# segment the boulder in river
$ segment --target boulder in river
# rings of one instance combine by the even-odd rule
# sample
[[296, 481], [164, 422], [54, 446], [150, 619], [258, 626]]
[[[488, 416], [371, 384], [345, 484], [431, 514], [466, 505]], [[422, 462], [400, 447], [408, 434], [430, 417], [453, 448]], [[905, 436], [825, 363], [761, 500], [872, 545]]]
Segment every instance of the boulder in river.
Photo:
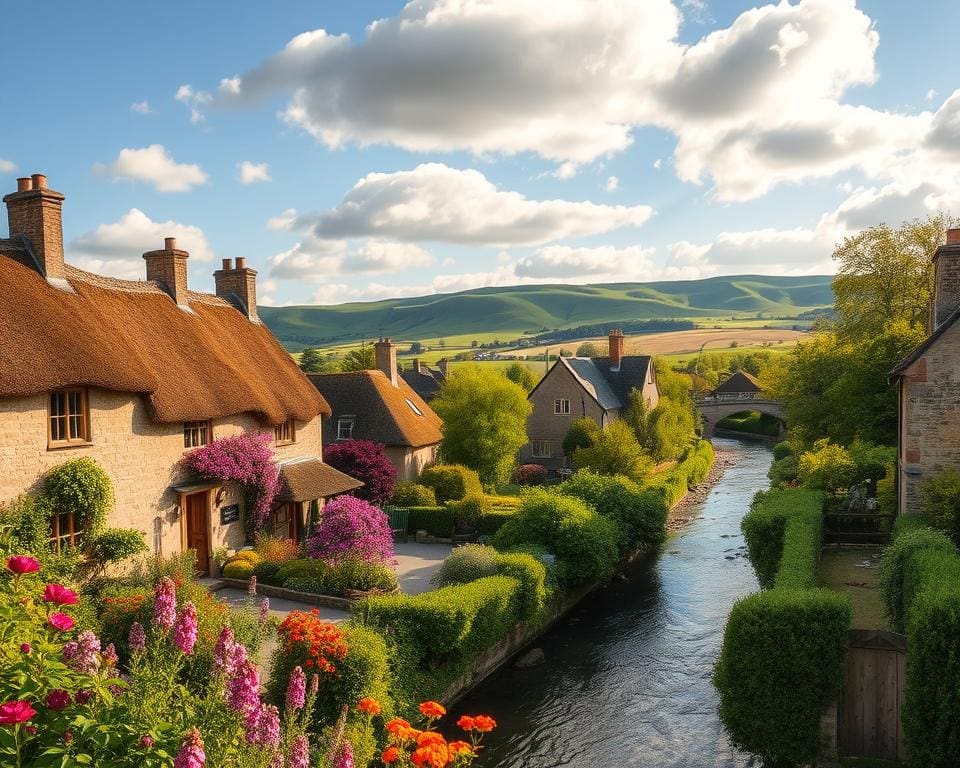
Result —
[[518, 669], [529, 669], [540, 665], [545, 662], [545, 654], [541, 648], [536, 647], [529, 650], [514, 662], [514, 667]]

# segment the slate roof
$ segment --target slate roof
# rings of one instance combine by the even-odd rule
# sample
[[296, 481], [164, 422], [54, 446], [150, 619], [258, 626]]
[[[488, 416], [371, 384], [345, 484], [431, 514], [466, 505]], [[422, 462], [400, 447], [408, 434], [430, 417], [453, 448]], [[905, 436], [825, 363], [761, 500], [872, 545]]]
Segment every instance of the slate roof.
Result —
[[729, 394], [752, 393], [758, 393], [762, 391], [762, 387], [755, 377], [743, 370], [738, 370], [716, 387], [713, 394]]
[[[629, 401], [629, 393], [632, 388], [642, 389], [647, 379], [653, 359], [649, 356], [631, 355], [621, 358], [619, 368], [611, 367], [609, 358], [560, 357], [555, 365], [564, 365], [584, 389], [607, 411], [625, 408]], [[539, 382], [530, 395], [539, 387]]]
[[591, 358], [568, 358], [560, 357], [559, 359], [571, 372], [588, 393], [606, 410], [621, 408], [623, 401], [614, 393], [601, 370], [595, 364]]
[[400, 372], [400, 377], [424, 400], [428, 402], [434, 398], [445, 378], [444, 374], [438, 369], [432, 369], [425, 365], [421, 364], [420, 373], [413, 369], [405, 369]]
[[249, 413], [268, 425], [277, 425], [292, 417], [305, 422], [331, 409], [264, 324], [253, 323], [226, 300], [200, 292], [188, 292], [189, 311], [183, 310], [156, 282], [109, 279], [66, 265], [65, 275], [69, 288], [52, 286], [25, 258], [20, 240], [0, 240], [0, 397], [22, 397], [69, 386], [89, 386], [144, 396], [152, 419], [158, 422], [205, 420]]
[[[401, 377], [394, 387], [385, 374], [377, 369], [356, 372], [320, 374], [310, 374], [309, 378], [331, 408], [330, 425], [327, 434], [330, 442], [336, 439], [336, 419], [347, 415], [355, 417], [352, 438], [371, 440], [390, 446], [421, 447], [438, 443], [442, 440], [441, 420], [431, 408]], [[411, 404], [420, 411], [422, 415], [417, 414]]]

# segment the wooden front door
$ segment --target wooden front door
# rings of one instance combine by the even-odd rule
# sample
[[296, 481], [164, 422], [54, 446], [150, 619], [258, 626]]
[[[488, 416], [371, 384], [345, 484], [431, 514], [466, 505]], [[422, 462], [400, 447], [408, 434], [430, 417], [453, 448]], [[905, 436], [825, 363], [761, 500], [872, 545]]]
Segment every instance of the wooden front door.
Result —
[[185, 512], [186, 542], [187, 548], [194, 550], [196, 554], [196, 568], [198, 573], [205, 574], [209, 573], [209, 552], [208, 519], [209, 515], [208, 506], [208, 491], [191, 494], [185, 497]]
[[278, 538], [297, 540], [297, 519], [300, 505], [296, 502], [290, 502], [278, 508], [272, 513], [271, 518], [272, 535]]

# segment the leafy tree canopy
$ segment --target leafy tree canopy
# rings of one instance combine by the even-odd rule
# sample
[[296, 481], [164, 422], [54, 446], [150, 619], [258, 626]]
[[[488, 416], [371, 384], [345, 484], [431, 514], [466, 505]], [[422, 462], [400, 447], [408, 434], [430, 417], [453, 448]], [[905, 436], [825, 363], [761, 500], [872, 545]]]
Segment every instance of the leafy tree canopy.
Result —
[[372, 345], [364, 345], [347, 353], [340, 364], [340, 370], [344, 372], [350, 372], [366, 370], [371, 370], [376, 367], [375, 352]]
[[514, 362], [504, 370], [504, 374], [509, 380], [519, 385], [528, 393], [534, 388], [536, 381], [534, 374], [529, 367], [520, 362]]

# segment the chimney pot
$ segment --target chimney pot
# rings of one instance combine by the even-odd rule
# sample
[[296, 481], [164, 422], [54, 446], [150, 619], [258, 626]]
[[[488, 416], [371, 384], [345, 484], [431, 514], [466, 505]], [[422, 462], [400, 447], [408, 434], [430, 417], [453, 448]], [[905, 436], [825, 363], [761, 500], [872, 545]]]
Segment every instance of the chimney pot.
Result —
[[619, 368], [621, 359], [624, 355], [624, 338], [622, 330], [618, 329], [610, 330], [608, 338], [609, 349], [608, 354], [611, 367]]
[[148, 281], [154, 281], [160, 283], [164, 289], [180, 307], [189, 307], [187, 277], [187, 259], [189, 255], [185, 251], [176, 251], [176, 239], [168, 236], [164, 241], [164, 249], [144, 253], [143, 257], [146, 262], [146, 276]]
[[23, 192], [31, 190], [31, 177], [22, 177], [17, 179], [17, 192]]
[[415, 358], [413, 361], [413, 369], [418, 375], [421, 371], [421, 363], [419, 358]]
[[164, 250], [169, 251], [177, 250], [176, 249], [177, 242], [175, 237], [164, 237]]
[[946, 244], [960, 244], [960, 228], [951, 228], [947, 229], [946, 236]]
[[32, 188], [35, 190], [39, 190], [46, 189], [47, 185], [47, 179], [45, 175], [41, 174], [34, 174], [31, 176], [32, 184]]
[[246, 269], [246, 257], [236, 257], [236, 269]]
[[217, 296], [227, 300], [240, 310], [251, 322], [260, 323], [257, 310], [256, 287], [256, 271], [246, 267], [246, 257], [237, 257], [235, 261], [235, 269], [231, 259], [222, 259], [222, 270], [214, 271], [215, 291]]
[[228, 258], [222, 259], [222, 270], [227, 271], [232, 270], [232, 259]]
[[382, 338], [374, 345], [375, 353], [376, 368], [383, 372], [394, 386], [399, 386], [399, 375], [397, 365], [397, 360], [396, 347], [392, 343], [389, 338]]
[[4, 196], [3, 200], [7, 206], [9, 237], [23, 236], [29, 241], [32, 256], [23, 263], [38, 269], [49, 282], [60, 284], [65, 280], [65, 273], [62, 219], [62, 210], [64, 195], [48, 188], [46, 176], [42, 174], [34, 174], [31, 178], [22, 177], [17, 180], [17, 192]]

